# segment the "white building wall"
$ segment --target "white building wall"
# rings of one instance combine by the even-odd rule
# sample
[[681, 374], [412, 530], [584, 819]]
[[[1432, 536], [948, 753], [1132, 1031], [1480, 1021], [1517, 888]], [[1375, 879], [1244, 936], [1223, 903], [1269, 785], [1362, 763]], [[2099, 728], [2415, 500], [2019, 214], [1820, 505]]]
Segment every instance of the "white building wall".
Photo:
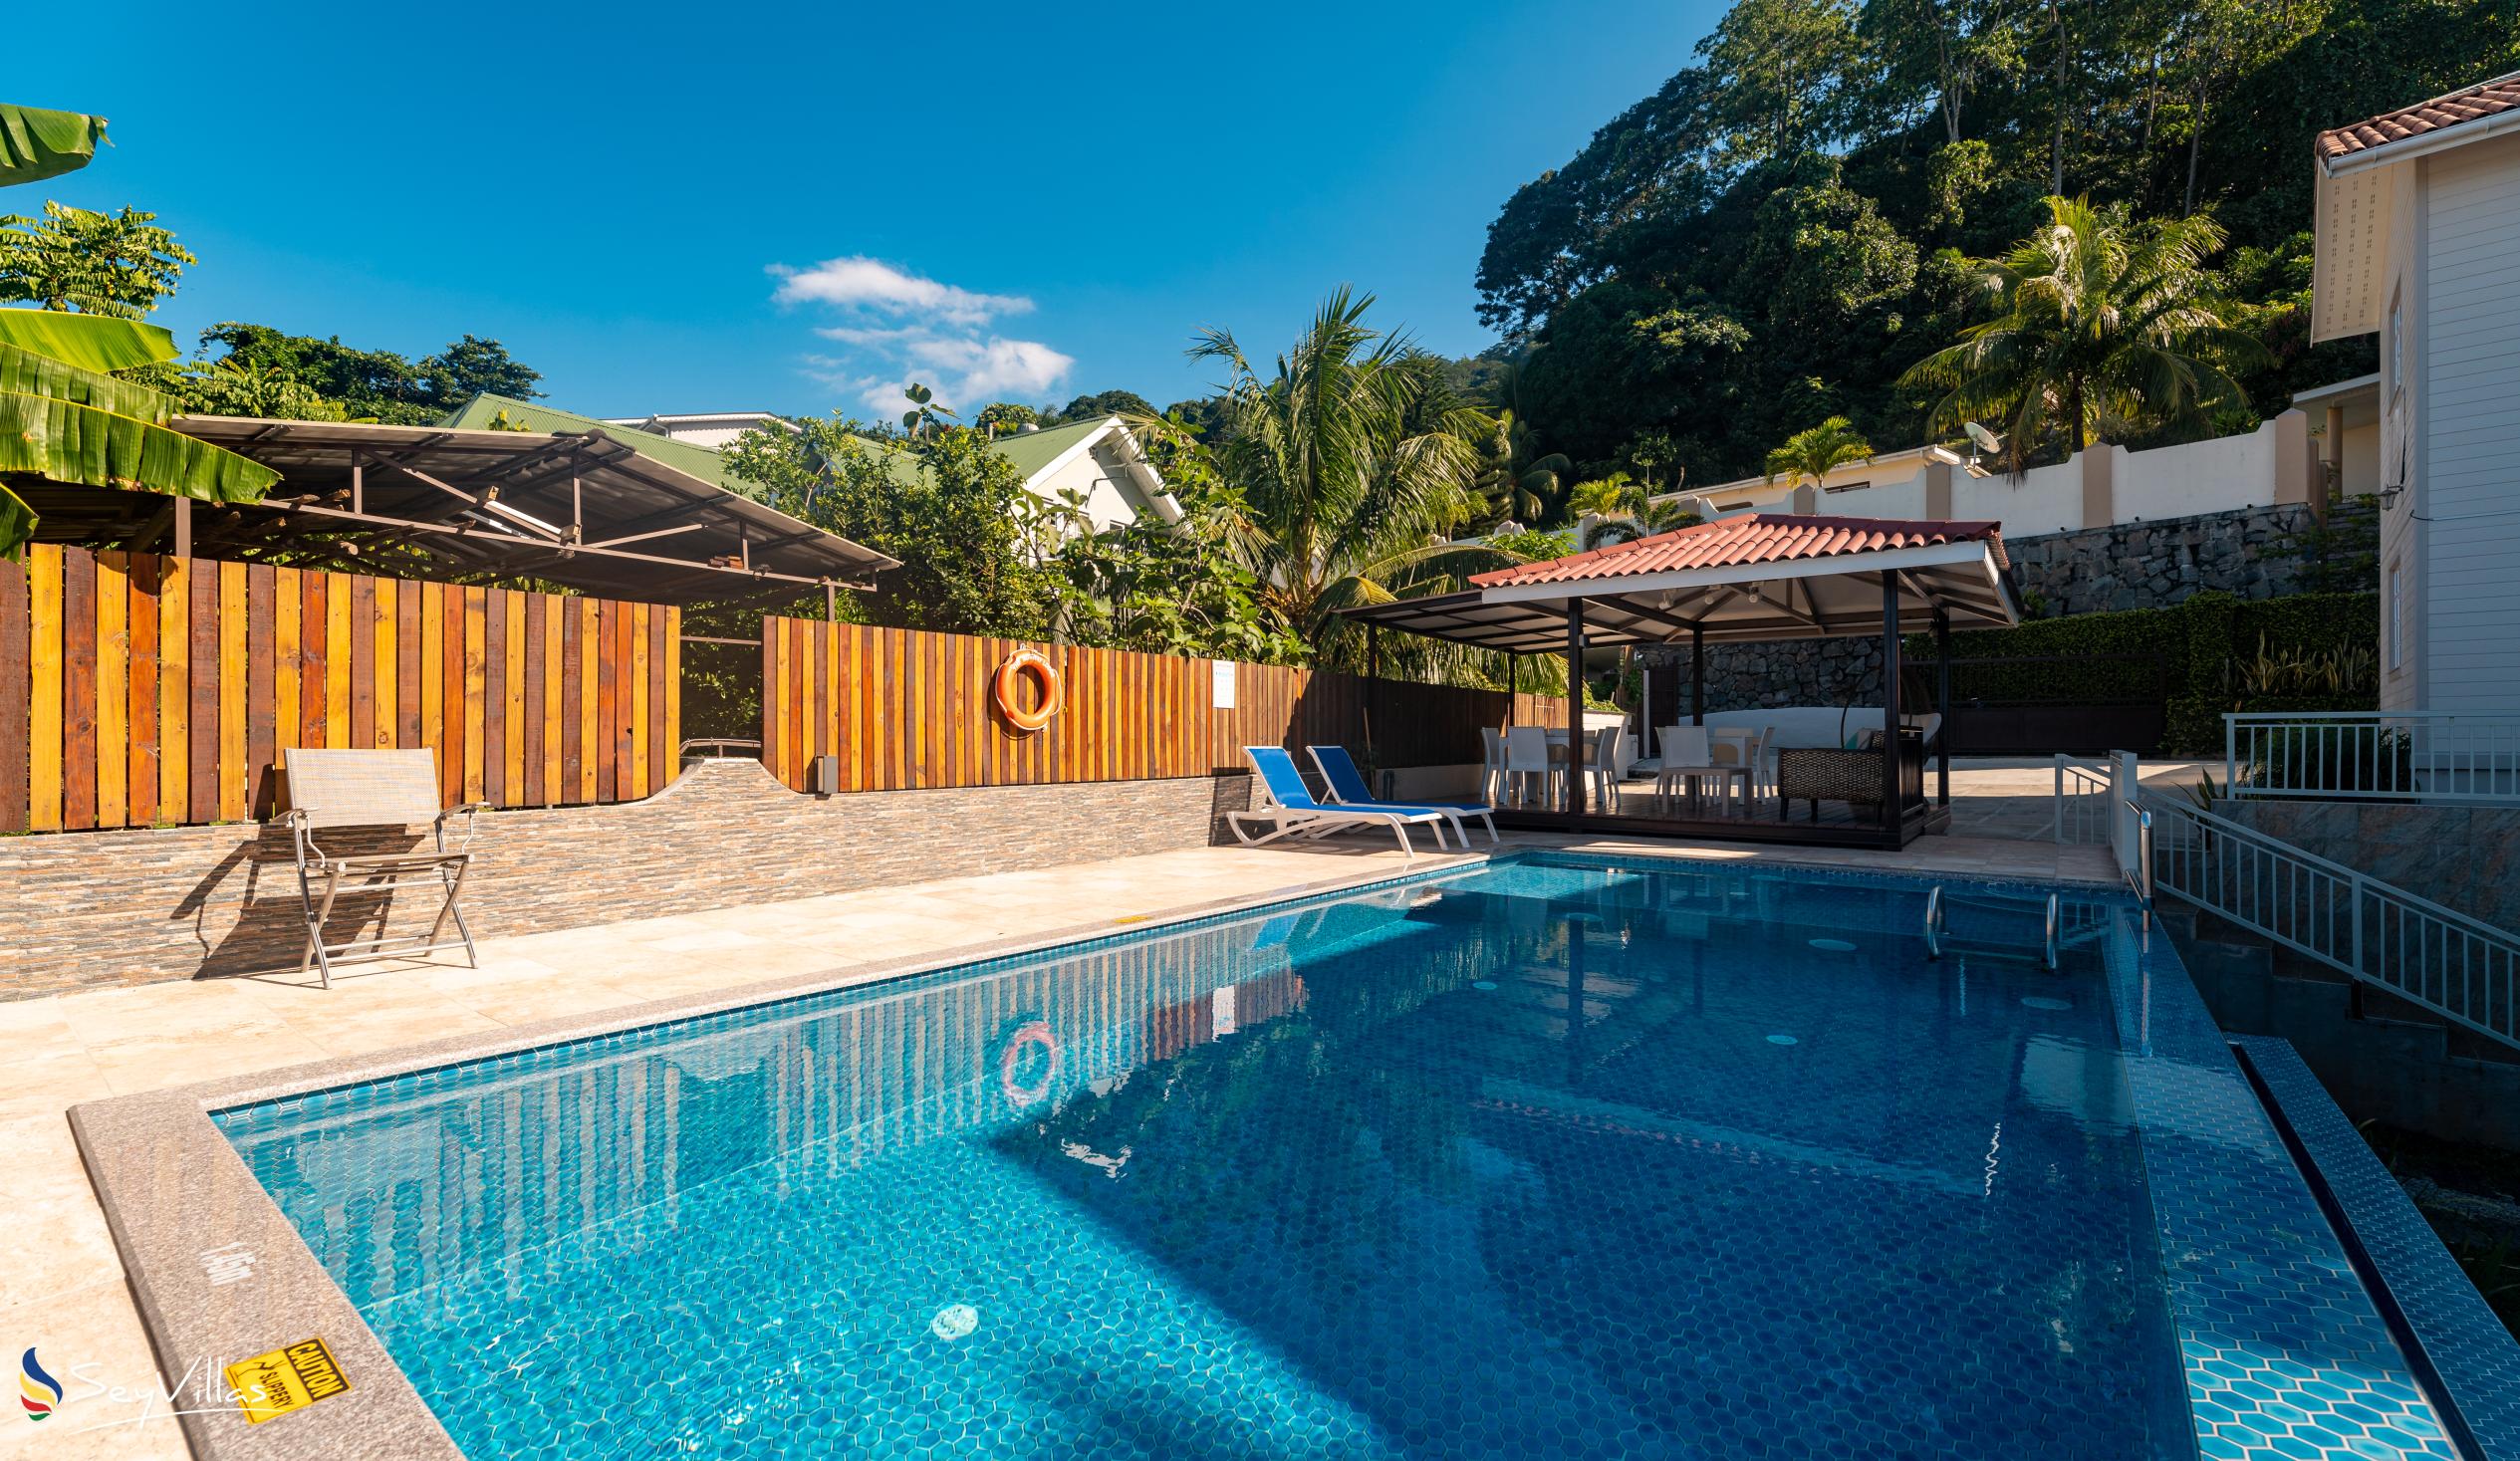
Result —
[[1075, 491], [1083, 496], [1097, 533], [1112, 526], [1134, 522], [1138, 510], [1115, 479], [1121, 474], [1116, 463], [1105, 459], [1100, 452], [1090, 449], [1080, 453], [1031, 484], [1036, 493], [1055, 502], [1064, 491]]
[[2080, 455], [2066, 462], [2034, 468], [2018, 478], [1999, 472], [1979, 479], [1958, 471], [1953, 474], [1951, 518], [1956, 521], [1997, 520], [2008, 536], [2029, 536], [2083, 528], [2083, 468]]
[[2423, 161], [2391, 168], [2389, 253], [2391, 272], [2382, 294], [2377, 477], [2380, 491], [2400, 488], [2394, 498], [2386, 497], [2381, 530], [2382, 650], [2380, 708], [2397, 710], [2422, 708], [2427, 697], [2422, 667], [2424, 574], [2421, 477], [2415, 468], [2420, 445], [2415, 428], [2421, 367], [2420, 343], [2426, 333], [2421, 316], [2424, 271], [2420, 266], [2420, 178]]
[[1925, 484], [1920, 470], [1902, 479], [1888, 481], [1875, 480], [1868, 486], [1846, 491], [1822, 491], [1817, 499], [1820, 513], [1841, 516], [1911, 520], [1925, 517]]
[[[2118, 521], [2148, 521], [2271, 505], [2277, 501], [2276, 432], [2287, 428], [2282, 416], [2265, 421], [2253, 432], [2144, 451], [2121, 451], [2114, 466], [2114, 496]], [[2301, 429], [2298, 416], [2290, 428]]]
[[2482, 141], [2424, 160], [2422, 220], [2424, 270], [2419, 423], [2424, 557], [2425, 693], [2428, 710], [2520, 714], [2520, 136]]

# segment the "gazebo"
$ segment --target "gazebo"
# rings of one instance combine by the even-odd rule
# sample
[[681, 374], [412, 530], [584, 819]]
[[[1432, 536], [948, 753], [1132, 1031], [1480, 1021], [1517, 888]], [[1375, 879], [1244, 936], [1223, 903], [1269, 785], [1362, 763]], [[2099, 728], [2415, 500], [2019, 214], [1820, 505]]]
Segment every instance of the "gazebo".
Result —
[[2022, 617], [1997, 523], [1888, 520], [1759, 514], [1724, 519], [1585, 553], [1475, 576], [1465, 591], [1346, 609], [1357, 622], [1510, 653], [1563, 651], [1569, 668], [1569, 725], [1579, 726], [1584, 653], [1587, 648], [1686, 644], [1691, 648], [1692, 719], [1705, 722], [1704, 651], [1708, 644], [1880, 635], [1883, 648], [1881, 795], [1876, 816], [1821, 824], [1796, 824], [1787, 818], [1642, 816], [1587, 807], [1584, 736], [1569, 736], [1567, 772], [1557, 806], [1498, 812], [1500, 823], [1538, 830], [1630, 833], [1894, 848], [1948, 824], [1948, 735], [1937, 737], [1938, 787], [1930, 801], [1922, 795], [1922, 737], [1909, 726], [1901, 699], [1901, 637], [1930, 631], [1938, 649], [1932, 708], [1948, 723], [1948, 635], [1953, 628], [2010, 626]]

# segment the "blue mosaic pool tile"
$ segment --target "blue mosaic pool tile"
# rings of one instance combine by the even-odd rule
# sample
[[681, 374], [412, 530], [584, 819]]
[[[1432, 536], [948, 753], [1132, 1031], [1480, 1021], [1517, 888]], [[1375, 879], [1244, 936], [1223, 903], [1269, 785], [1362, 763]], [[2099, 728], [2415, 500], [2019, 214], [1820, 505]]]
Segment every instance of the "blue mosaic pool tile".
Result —
[[2135, 951], [2124, 897], [2070, 889], [2064, 968], [2038, 968], [2041, 886], [1952, 882], [1954, 953], [1924, 959], [1916, 881], [1548, 855], [1189, 923], [221, 1112], [220, 1124], [463, 1445], [476, 1457], [1040, 1455], [2019, 1457], [2097, 1457], [2447, 1454], [2359, 1292], [2294, 1219], [2310, 1196], [2228, 1099], [2239, 1076], [2166, 948]]
[[2244, 1053], [2384, 1281], [2445, 1389], [2482, 1461], [2520, 1461], [2520, 1343], [2494, 1314], [2405, 1193], [2287, 1040], [2240, 1036], [2233, 1041]]
[[2186, 1371], [2200, 1454], [2239, 1457], [2454, 1457], [2457, 1453], [2385, 1324], [2159, 926], [2123, 911], [2108, 946], [2120, 1031], [2162, 1248], [2163, 1269]]

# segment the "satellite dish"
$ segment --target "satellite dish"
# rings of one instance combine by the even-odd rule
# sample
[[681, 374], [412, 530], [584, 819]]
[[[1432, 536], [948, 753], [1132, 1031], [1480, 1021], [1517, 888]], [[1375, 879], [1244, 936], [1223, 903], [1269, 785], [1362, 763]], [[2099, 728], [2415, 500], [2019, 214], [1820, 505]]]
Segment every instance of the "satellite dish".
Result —
[[2002, 447], [2001, 438], [1984, 426], [1974, 421], [1963, 421], [1965, 434], [1979, 450], [1989, 453], [2001, 452]]

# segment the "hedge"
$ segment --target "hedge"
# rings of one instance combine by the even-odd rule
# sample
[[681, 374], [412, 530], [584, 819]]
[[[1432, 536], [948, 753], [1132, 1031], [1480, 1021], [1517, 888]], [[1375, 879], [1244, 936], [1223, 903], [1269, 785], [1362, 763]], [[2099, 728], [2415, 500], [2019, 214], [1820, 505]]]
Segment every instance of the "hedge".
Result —
[[[2057, 657], [2055, 665], [1990, 667], [1972, 673], [1967, 689], [1978, 697], [2070, 703], [2078, 699], [2123, 698], [2103, 687], [2126, 682], [2107, 661], [2079, 667], [2072, 661], [2110, 655], [2159, 655], [2164, 670], [2168, 725], [2161, 751], [2178, 755], [2211, 755], [2224, 748], [2223, 713], [2236, 711], [2353, 710], [2376, 708], [2376, 696], [2368, 693], [2308, 703], [2300, 696], [2242, 697], [2225, 688], [2223, 668], [2229, 660], [2255, 658], [2262, 642], [2273, 653], [2322, 653], [2341, 647], [2378, 645], [2379, 607], [2376, 593], [2312, 594], [2265, 601], [2242, 601], [2227, 593], [2208, 590], [2169, 608], [2100, 612], [2027, 622], [2014, 628], [1959, 632], [1951, 640], [1954, 658]], [[1912, 665], [1930, 664], [1933, 652], [1930, 635], [1910, 635], [1903, 648]]]

